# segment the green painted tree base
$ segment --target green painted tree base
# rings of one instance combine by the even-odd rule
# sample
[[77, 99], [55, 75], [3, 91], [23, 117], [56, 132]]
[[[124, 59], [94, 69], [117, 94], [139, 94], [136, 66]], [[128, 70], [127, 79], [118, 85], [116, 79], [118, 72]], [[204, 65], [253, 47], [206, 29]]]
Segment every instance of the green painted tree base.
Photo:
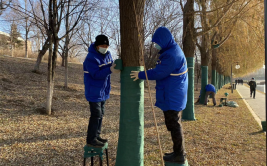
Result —
[[144, 155], [143, 157], [144, 151], [144, 81], [142, 80], [133, 81], [133, 80], [130, 76], [131, 71], [143, 71], [144, 67], [123, 67], [123, 69], [121, 72], [121, 89], [120, 112], [120, 116], [119, 135], [118, 146], [117, 151], [116, 162], [115, 166], [143, 166], [144, 162]]
[[186, 164], [179, 164], [170, 162], [166, 162], [165, 160], [165, 166], [189, 166], [187, 159], [185, 163]]
[[193, 57], [187, 57], [186, 60], [187, 58], [188, 75], [188, 85], [187, 102], [186, 107], [183, 111], [182, 114], [182, 119], [185, 120], [195, 120], [194, 109], [194, 64], [195, 62]]
[[199, 103], [202, 104], [204, 104], [205, 100], [205, 96], [206, 92], [205, 88], [208, 83], [208, 66], [201, 66], [201, 94]]
[[96, 156], [100, 156], [101, 160], [103, 160], [103, 156], [104, 152], [103, 151], [108, 148], [108, 143], [104, 143], [106, 144], [102, 147], [100, 147], [98, 148], [86, 145], [84, 147], [84, 158], [87, 158]]

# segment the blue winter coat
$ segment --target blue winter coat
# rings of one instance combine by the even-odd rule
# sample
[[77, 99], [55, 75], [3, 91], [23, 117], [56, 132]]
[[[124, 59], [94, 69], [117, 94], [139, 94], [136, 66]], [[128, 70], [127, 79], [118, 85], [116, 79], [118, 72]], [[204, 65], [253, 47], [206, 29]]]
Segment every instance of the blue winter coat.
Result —
[[93, 42], [89, 47], [87, 56], [83, 64], [84, 74], [85, 95], [87, 101], [94, 102], [98, 102], [107, 100], [109, 97], [111, 87], [110, 84], [110, 76], [111, 72], [110, 68], [113, 62], [113, 60], [109, 51], [104, 55], [98, 52], [95, 47]]
[[[165, 111], [170, 110], [181, 111], [185, 109], [187, 101], [188, 79], [187, 68], [187, 64], [186, 59], [183, 52], [179, 46], [175, 41], [172, 35], [169, 30], [165, 27], [161, 27], [156, 30], [153, 36], [152, 41], [158, 44], [161, 48], [160, 55], [156, 68], [147, 71], [147, 75], [149, 80], [156, 80], [156, 104], [154, 105]], [[139, 79], [146, 79], [144, 72], [139, 72]], [[176, 75], [180, 73], [182, 75]]]
[[215, 89], [214, 85], [210, 84], [207, 84], [205, 88], [206, 92], [209, 91], [215, 92], [216, 94], [216, 87]]

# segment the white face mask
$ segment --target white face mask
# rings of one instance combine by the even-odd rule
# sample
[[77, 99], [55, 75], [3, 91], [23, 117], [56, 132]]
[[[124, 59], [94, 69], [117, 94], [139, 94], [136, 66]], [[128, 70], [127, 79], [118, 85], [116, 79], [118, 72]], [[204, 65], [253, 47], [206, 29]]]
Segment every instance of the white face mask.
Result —
[[162, 48], [156, 43], [155, 42], [154, 46], [156, 49], [161, 50]]
[[98, 51], [103, 54], [105, 54], [107, 52], [108, 48], [99, 47]]

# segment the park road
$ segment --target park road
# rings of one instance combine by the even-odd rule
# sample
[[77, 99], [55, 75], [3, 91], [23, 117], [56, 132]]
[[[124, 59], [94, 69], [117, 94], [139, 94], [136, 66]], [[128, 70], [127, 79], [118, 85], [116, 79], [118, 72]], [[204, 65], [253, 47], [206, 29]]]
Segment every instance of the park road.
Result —
[[251, 98], [250, 97], [250, 91], [249, 87], [247, 87], [243, 85], [237, 85], [236, 88], [238, 91], [242, 96], [248, 104], [253, 110], [256, 115], [258, 116], [261, 121], [265, 121], [266, 119], [266, 114], [265, 116], [266, 111], [265, 106], [265, 94], [261, 93], [258, 91], [256, 91], [256, 94], [255, 99]]

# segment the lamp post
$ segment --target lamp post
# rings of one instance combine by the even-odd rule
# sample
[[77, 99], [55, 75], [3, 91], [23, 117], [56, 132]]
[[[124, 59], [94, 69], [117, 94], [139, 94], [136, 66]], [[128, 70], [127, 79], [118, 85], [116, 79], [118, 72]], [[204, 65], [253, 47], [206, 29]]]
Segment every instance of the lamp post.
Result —
[[[231, 93], [233, 93], [233, 89], [232, 76], [233, 76], [232, 69], [232, 62], [231, 64]], [[235, 68], [238, 69], [240, 68], [240, 64], [239, 66], [238, 62], [235, 62], [236, 64]]]

